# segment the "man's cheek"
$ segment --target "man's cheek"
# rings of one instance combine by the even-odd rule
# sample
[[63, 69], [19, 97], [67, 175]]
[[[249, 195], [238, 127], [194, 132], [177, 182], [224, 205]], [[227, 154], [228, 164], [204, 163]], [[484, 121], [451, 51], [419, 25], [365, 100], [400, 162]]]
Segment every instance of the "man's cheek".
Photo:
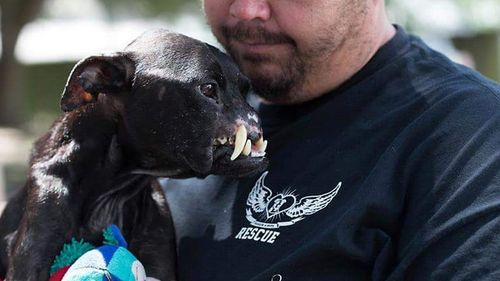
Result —
[[228, 19], [229, 15], [230, 4], [225, 0], [218, 1], [216, 0], [204, 0], [203, 3], [205, 15], [209, 25], [213, 27], [215, 26], [219, 26]]

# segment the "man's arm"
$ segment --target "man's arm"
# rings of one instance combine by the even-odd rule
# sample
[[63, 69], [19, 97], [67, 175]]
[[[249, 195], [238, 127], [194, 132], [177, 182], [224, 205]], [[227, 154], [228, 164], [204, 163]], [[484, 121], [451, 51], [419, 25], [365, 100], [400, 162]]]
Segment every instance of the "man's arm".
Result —
[[429, 133], [414, 151], [414, 158], [408, 161], [406, 172], [408, 192], [402, 230], [398, 244], [398, 264], [388, 280], [472, 280], [500, 280], [500, 104], [497, 94], [487, 93], [461, 94], [450, 97], [450, 102], [445, 101], [430, 109], [440, 113], [432, 120], [421, 120], [430, 124], [426, 127]]

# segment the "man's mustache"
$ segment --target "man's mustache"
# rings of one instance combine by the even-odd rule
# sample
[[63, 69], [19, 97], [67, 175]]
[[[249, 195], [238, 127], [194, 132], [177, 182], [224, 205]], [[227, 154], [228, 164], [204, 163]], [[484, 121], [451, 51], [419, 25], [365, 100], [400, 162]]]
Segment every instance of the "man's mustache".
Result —
[[278, 32], [270, 32], [261, 26], [250, 25], [240, 22], [233, 27], [222, 26], [221, 30], [223, 35], [227, 39], [233, 39], [239, 41], [247, 41], [256, 42], [260, 44], [290, 44], [295, 45], [295, 41], [285, 34]]

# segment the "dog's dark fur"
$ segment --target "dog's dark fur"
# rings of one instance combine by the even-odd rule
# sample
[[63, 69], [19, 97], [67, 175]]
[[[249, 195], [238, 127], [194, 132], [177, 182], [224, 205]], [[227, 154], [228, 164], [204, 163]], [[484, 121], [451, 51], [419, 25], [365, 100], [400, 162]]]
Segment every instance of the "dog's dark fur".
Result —
[[60, 104], [64, 112], [56, 121], [49, 132], [35, 143], [31, 157], [29, 174], [26, 185], [8, 204], [0, 220], [0, 276], [6, 276], [7, 281], [47, 280], [51, 263], [63, 245], [73, 237], [82, 238], [97, 245], [101, 243], [101, 232], [111, 223], [118, 224], [129, 243], [129, 248], [144, 265], [148, 276], [165, 281], [175, 280], [175, 249], [173, 228], [165, 198], [155, 176], [185, 177], [212, 174], [241, 176], [256, 172], [265, 167], [266, 161], [263, 157], [241, 157], [234, 161], [229, 161], [230, 145], [214, 146], [214, 140], [221, 136], [233, 136], [238, 125], [245, 125], [252, 141], [256, 141], [262, 134], [252, 110], [244, 101], [242, 95], [249, 91], [249, 82], [226, 56], [211, 46], [181, 35], [164, 31], [154, 31], [141, 36], [129, 45], [124, 52], [86, 58], [77, 64], [70, 75]]

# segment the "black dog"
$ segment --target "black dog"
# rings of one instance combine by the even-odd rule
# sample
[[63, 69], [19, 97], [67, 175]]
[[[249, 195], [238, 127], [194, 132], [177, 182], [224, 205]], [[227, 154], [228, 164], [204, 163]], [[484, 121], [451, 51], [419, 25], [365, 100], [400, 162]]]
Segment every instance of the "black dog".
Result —
[[242, 176], [261, 171], [266, 165], [267, 160], [263, 156], [265, 145], [255, 112], [244, 102], [242, 95], [249, 91], [251, 85], [228, 57], [213, 47], [185, 36], [161, 30], [144, 34], [129, 45], [123, 52], [105, 56], [93, 56], [80, 61], [72, 71], [61, 100], [62, 115], [57, 119], [49, 132], [35, 143], [30, 162], [29, 176], [25, 187], [8, 204], [0, 220], [0, 276], [6, 276], [6, 281], [47, 280], [50, 265], [62, 246], [73, 237], [82, 238], [97, 245], [102, 242], [101, 233], [110, 223], [118, 224], [129, 243], [129, 248], [144, 265], [148, 276], [165, 281], [175, 280], [175, 247], [173, 229], [165, 199], [155, 177], [161, 176], [178, 177], [203, 176], [210, 174]]

